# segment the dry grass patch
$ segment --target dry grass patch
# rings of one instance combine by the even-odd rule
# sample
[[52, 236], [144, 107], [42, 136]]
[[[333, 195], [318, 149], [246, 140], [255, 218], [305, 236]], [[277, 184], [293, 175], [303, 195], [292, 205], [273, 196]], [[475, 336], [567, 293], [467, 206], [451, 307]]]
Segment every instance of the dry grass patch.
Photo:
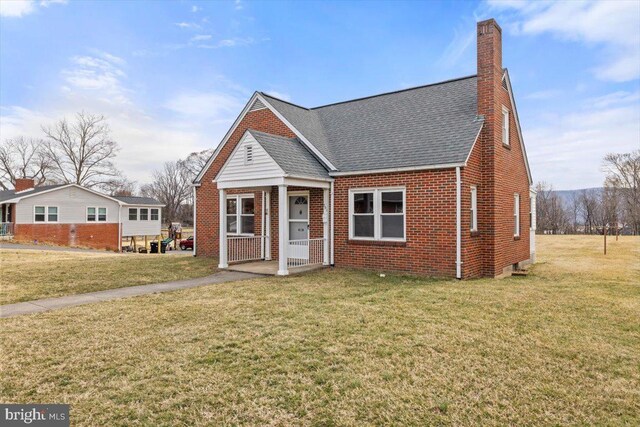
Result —
[[43, 298], [54, 297], [138, 285], [192, 278], [205, 276], [213, 273], [216, 269], [212, 260], [187, 256], [144, 254], [124, 254], [88, 252], [38, 251], [0, 249], [0, 305]]
[[[73, 425], [554, 425], [577, 424], [639, 425], [640, 417], [640, 295], [637, 239], [624, 238], [612, 245], [609, 258], [600, 258], [593, 249], [597, 239], [543, 236], [539, 245], [540, 263], [529, 277], [461, 282], [428, 280], [394, 275], [381, 278], [374, 274], [339, 270], [286, 278], [271, 278], [126, 299], [48, 313], [0, 320], [0, 338], [4, 346], [0, 360], [0, 400], [6, 402], [70, 402]], [[585, 256], [592, 260], [577, 269], [574, 264]]]

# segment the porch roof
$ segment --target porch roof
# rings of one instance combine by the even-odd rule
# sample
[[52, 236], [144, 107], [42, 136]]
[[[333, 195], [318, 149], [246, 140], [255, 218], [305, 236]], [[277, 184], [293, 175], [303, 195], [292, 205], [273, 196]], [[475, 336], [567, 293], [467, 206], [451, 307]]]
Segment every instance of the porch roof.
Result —
[[278, 165], [283, 170], [286, 175], [294, 177], [300, 177], [313, 178], [325, 180], [330, 178], [326, 169], [302, 143], [296, 138], [287, 138], [274, 135], [250, 129], [248, 131]]

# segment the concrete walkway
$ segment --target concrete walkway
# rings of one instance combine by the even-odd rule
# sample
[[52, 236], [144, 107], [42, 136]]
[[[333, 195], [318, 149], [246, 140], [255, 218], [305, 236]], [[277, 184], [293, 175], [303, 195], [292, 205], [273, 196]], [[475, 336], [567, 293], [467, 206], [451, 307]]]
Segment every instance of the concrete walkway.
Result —
[[264, 277], [263, 275], [242, 272], [226, 271], [221, 271], [212, 275], [200, 278], [162, 283], [134, 286], [53, 298], [42, 299], [0, 306], [0, 318], [11, 317], [26, 314], [30, 314], [81, 305], [117, 299], [134, 296], [165, 292], [214, 284]]

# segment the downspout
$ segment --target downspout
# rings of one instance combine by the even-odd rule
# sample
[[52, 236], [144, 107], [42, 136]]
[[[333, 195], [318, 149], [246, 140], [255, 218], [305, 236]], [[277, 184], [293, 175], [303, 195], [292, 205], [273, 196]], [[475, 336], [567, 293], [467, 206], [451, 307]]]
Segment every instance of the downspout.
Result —
[[193, 249], [192, 247], [193, 255], [191, 256], [195, 257], [196, 255], [197, 242], [196, 241], [196, 234], [197, 206], [196, 191], [196, 187], [194, 184], [193, 189]]
[[122, 252], [122, 228], [121, 215], [122, 205], [119, 204], [118, 215], [118, 241], [117, 250], [118, 252]]
[[334, 257], [334, 198], [335, 200], [334, 193], [334, 181], [331, 181], [330, 186], [330, 237], [329, 235], [330, 241], [330, 264], [332, 267], [335, 266]]
[[456, 167], [456, 279], [462, 279], [461, 268], [462, 263], [461, 258], [461, 176], [460, 167]]
[[265, 247], [266, 243], [265, 234], [265, 192], [263, 189], [261, 197], [261, 257], [264, 261], [265, 257]]

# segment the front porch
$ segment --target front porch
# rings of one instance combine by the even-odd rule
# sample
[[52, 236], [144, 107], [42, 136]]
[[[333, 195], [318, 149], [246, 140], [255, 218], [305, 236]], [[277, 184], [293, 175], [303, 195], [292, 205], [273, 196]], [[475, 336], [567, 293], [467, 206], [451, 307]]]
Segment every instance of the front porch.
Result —
[[11, 204], [4, 203], [0, 205], [0, 240], [12, 240], [14, 233], [14, 220], [13, 218], [15, 210], [15, 204], [11, 203]]
[[330, 182], [314, 181], [288, 180], [283, 178], [278, 185], [257, 187], [255, 182], [233, 183], [219, 182], [219, 268], [270, 275], [285, 275], [299, 273], [331, 264], [330, 213]]

